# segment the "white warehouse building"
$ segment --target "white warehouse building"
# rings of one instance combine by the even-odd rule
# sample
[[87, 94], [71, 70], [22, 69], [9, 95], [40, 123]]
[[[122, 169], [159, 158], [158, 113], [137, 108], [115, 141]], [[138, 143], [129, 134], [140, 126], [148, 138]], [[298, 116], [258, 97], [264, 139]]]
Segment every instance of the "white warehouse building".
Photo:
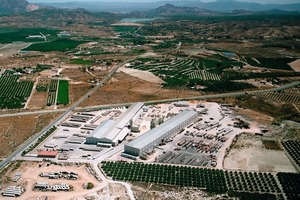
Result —
[[127, 127], [130, 122], [134, 116], [139, 114], [144, 104], [139, 102], [138, 102], [129, 107], [122, 115], [117, 118], [117, 120], [108, 120], [101, 123], [95, 130], [90, 133], [86, 139], [86, 144], [92, 144], [97, 145], [106, 144], [110, 144], [113, 146], [117, 145], [120, 142], [130, 133], [130, 131]]
[[156, 146], [164, 140], [168, 139], [182, 130], [187, 126], [197, 120], [198, 114], [197, 112], [188, 110], [185, 110], [165, 122], [159, 126], [153, 129], [152, 129], [141, 136], [125, 145], [123, 154], [124, 156], [128, 155], [133, 156], [140, 156], [147, 152], [151, 152]]

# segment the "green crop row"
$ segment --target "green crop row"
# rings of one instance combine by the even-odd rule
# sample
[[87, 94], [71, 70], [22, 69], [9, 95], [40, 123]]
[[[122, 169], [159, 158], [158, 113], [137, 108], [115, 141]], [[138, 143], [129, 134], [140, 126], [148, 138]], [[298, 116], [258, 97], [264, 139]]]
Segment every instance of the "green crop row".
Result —
[[23, 108], [25, 103], [30, 95], [34, 84], [32, 81], [19, 81], [19, 76], [13, 75], [4, 75], [0, 76], [0, 109], [14, 109]]
[[67, 80], [60, 80], [59, 83], [58, 91], [57, 104], [62, 104], [67, 105], [69, 102], [69, 84]]

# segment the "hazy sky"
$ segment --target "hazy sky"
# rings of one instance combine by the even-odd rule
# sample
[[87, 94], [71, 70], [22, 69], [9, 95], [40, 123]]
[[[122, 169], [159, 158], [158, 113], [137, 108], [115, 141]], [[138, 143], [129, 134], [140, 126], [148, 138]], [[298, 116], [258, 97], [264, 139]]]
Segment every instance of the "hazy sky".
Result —
[[[29, 0], [27, 1], [31, 3], [44, 2], [70, 2], [74, 1], [81, 2], [148, 2], [161, 1], [159, 0]], [[296, 3], [300, 3], [300, 0], [239, 0], [237, 1], [250, 2], [255, 2], [265, 4], [272, 3], [281, 4]], [[215, 1], [217, 0], [200, 0], [203, 2], [210, 2]], [[163, 1], [165, 0], [160, 0]], [[173, 0], [168, 0], [171, 1]]]

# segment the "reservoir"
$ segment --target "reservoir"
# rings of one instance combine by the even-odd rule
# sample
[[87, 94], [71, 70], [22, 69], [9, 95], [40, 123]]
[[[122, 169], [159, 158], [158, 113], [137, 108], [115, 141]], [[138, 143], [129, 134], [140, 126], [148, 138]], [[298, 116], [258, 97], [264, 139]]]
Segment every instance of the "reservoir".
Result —
[[226, 51], [221, 53], [223, 54], [223, 55], [231, 57], [237, 56], [237, 54], [233, 52]]

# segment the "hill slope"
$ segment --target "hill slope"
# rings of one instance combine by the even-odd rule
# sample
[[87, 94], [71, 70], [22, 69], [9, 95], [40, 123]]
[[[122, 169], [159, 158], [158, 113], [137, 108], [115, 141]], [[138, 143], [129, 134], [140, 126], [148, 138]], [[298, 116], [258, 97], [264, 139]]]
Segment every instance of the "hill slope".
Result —
[[0, 0], [0, 14], [5, 14], [16, 13], [23, 12], [27, 11], [27, 6], [28, 8], [29, 4], [26, 0]]

